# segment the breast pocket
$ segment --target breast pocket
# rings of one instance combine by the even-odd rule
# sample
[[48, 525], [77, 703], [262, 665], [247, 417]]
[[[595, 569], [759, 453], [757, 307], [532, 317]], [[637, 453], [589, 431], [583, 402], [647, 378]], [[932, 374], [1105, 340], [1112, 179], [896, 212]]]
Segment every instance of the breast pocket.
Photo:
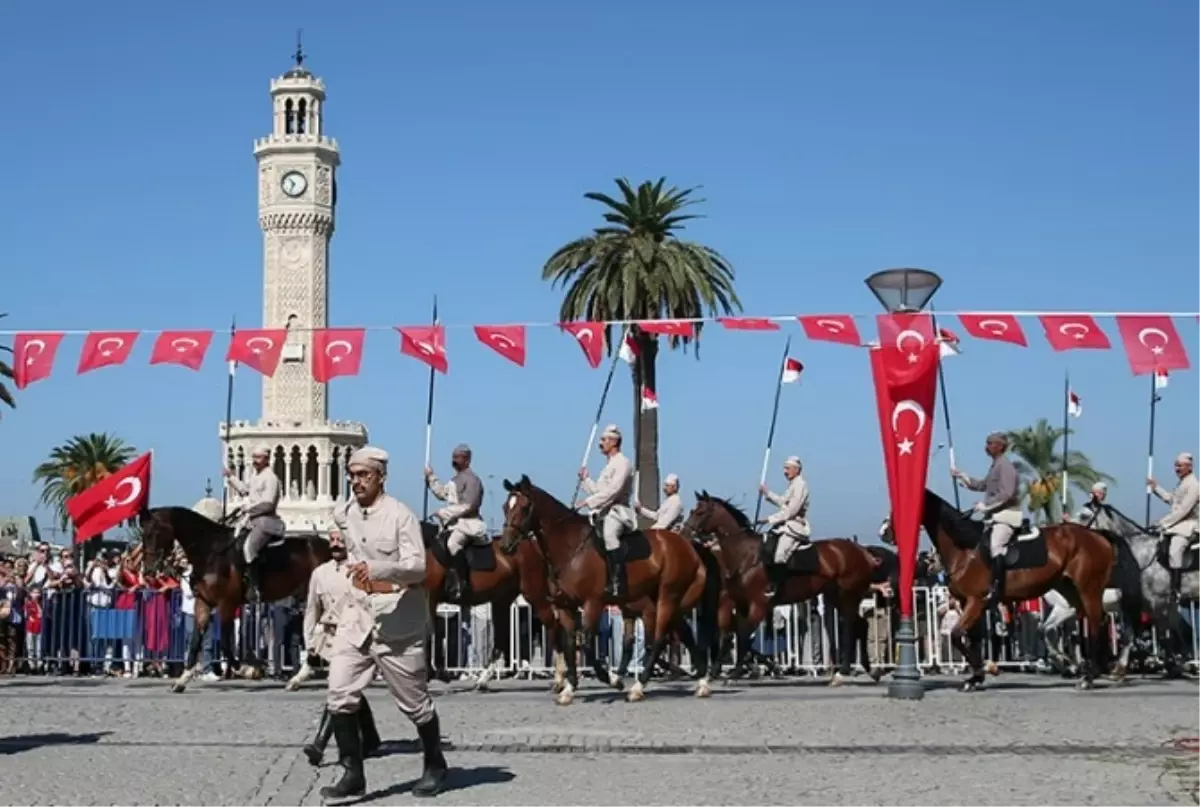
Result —
[[396, 540], [382, 540], [376, 539], [368, 542], [368, 548], [372, 557], [382, 560], [393, 561], [399, 560], [400, 552]]

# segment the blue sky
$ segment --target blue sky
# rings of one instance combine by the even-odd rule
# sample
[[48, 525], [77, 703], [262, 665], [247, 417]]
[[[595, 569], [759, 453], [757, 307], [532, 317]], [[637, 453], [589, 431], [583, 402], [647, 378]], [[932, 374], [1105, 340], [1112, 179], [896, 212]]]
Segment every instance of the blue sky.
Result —
[[[1186, 3], [633, 3], [472, 2], [362, 5], [330, 15], [328, 3], [211, 4], [195, 7], [133, 1], [62, 9], [12, 3], [0, 11], [5, 171], [4, 327], [22, 330], [213, 327], [261, 321], [261, 254], [252, 141], [270, 131], [268, 80], [288, 68], [296, 28], [304, 28], [310, 67], [327, 82], [326, 124], [342, 149], [337, 232], [331, 249], [331, 325], [421, 324], [436, 292], [449, 331], [450, 376], [439, 379], [434, 453], [441, 471], [455, 442], [472, 443], [479, 471], [491, 481], [488, 512], [499, 512], [499, 478], [522, 474], [568, 496], [604, 376], [587, 368], [572, 340], [550, 329], [531, 331], [529, 365], [519, 370], [474, 341], [466, 324], [554, 320], [559, 296], [539, 280], [541, 263], [557, 246], [597, 225], [599, 210], [581, 197], [621, 176], [703, 186], [706, 217], [685, 232], [730, 257], [747, 314], [877, 313], [862, 278], [885, 266], [922, 265], [944, 276], [939, 309], [1197, 310], [1197, 8]], [[129, 365], [75, 377], [80, 337], [65, 341], [54, 377], [24, 390], [1, 424], [0, 514], [30, 513], [38, 495], [29, 474], [52, 446], [79, 432], [107, 430], [156, 453], [154, 503], [192, 503], [221, 468], [217, 429], [225, 399], [220, 337], [203, 372], [146, 365], [152, 339], [144, 336]], [[960, 465], [982, 474], [985, 432], [1061, 417], [1062, 377], [1068, 368], [1086, 407], [1073, 443], [1120, 480], [1115, 502], [1137, 514], [1143, 505], [1148, 389], [1119, 351], [1054, 354], [1029, 320], [1030, 349], [971, 341], [946, 374]], [[712, 331], [705, 334], [701, 355], [668, 355], [658, 369], [663, 468], [681, 473], [687, 491], [702, 487], [753, 502], [783, 335]], [[804, 457], [817, 535], [872, 534], [887, 504], [867, 357], [858, 350], [807, 341], [791, 325], [804, 383], [784, 390], [775, 451]], [[398, 353], [395, 334], [370, 333], [362, 376], [332, 383], [332, 416], [363, 421], [393, 457], [391, 490], [419, 507], [426, 371]], [[1198, 448], [1197, 375], [1178, 373], [1158, 411], [1159, 476], [1169, 477], [1166, 455]], [[629, 427], [632, 409], [629, 377], [619, 374], [605, 419]], [[259, 381], [241, 373], [234, 416], [258, 417]], [[1176, 321], [1193, 362], [1200, 360], [1196, 321]], [[945, 453], [931, 460], [931, 481], [947, 493]]]

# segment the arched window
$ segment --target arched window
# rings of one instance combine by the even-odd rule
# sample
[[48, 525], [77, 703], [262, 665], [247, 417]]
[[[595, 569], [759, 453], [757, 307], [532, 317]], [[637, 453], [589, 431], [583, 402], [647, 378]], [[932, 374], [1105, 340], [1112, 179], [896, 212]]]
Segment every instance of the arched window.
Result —
[[296, 134], [305, 134], [307, 129], [307, 100], [301, 99], [298, 103], [298, 112], [296, 120]]
[[290, 98], [285, 101], [284, 107], [285, 113], [285, 134], [295, 134], [295, 112], [293, 108], [293, 102]]
[[291, 450], [290, 461], [290, 470], [288, 486], [288, 496], [297, 499], [301, 498], [303, 493], [302, 486], [303, 474], [301, 449], [298, 445], [294, 445]]
[[319, 494], [320, 487], [319, 478], [319, 462], [317, 450], [315, 446], [310, 445], [306, 453], [305, 465], [304, 484], [303, 494], [305, 499], [311, 500], [315, 500]]

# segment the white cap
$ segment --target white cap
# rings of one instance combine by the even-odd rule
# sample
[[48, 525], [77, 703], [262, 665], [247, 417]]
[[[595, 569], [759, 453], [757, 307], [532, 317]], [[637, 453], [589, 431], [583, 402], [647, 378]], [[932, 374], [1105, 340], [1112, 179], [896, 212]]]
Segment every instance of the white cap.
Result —
[[620, 430], [615, 424], [610, 424], [605, 427], [600, 436], [602, 439], [605, 438], [621, 439], [622, 437]]
[[270, 457], [271, 453], [271, 447], [265, 443], [260, 443], [253, 448], [252, 452], [252, 456], [263, 456]]
[[1099, 481], [1093, 485], [1091, 489], [1094, 492], [1107, 492], [1108, 488], [1107, 484], [1103, 481]]
[[381, 473], [386, 473], [389, 456], [383, 449], [372, 446], [365, 446], [355, 451], [351, 456], [348, 465], [351, 469], [356, 466], [369, 468], [377, 470]]
[[1182, 452], [1176, 457], [1175, 462], [1180, 463], [1194, 464], [1193, 455], [1188, 452]]
[[679, 485], [679, 479], [677, 475], [673, 473], [668, 473], [664, 480], [664, 484], [669, 485]]
[[784, 462], [784, 466], [792, 466], [798, 469], [802, 469], [802, 464], [800, 459], [797, 455], [793, 455], [788, 457]]

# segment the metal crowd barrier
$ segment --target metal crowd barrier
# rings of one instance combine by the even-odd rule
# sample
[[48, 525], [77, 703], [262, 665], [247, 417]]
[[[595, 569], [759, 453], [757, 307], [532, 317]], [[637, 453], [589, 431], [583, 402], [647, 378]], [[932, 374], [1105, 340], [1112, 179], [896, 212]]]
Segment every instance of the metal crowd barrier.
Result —
[[[184, 611], [181, 591], [136, 591], [130, 599], [110, 590], [43, 591], [41, 633], [28, 633], [22, 598], [11, 586], [0, 593], [15, 604], [7, 623], [0, 623], [0, 674], [20, 671], [136, 675], [155, 673], [175, 675], [185, 658], [194, 619]], [[837, 639], [825, 632], [824, 604], [819, 600], [777, 608], [751, 638], [752, 648], [784, 674], [816, 674], [830, 671]], [[244, 607], [235, 622], [235, 654], [244, 659], [251, 655], [266, 662], [270, 671], [285, 674], [300, 662], [299, 611], [286, 604]], [[496, 643], [490, 605], [464, 609], [444, 604], [438, 608], [434, 657], [448, 673], [466, 677], [482, 673]], [[914, 589], [919, 665], [925, 673], [961, 671], [966, 665], [948, 641], [954, 618], [947, 589], [938, 587]], [[994, 610], [987, 618], [984, 658], [1003, 669], [1028, 668], [1044, 657], [1038, 614], [1014, 614], [1008, 623], [997, 622]], [[509, 636], [503, 638], [508, 673], [544, 676], [554, 673], [546, 630], [522, 598], [512, 606]], [[899, 618], [889, 603], [865, 598], [859, 608], [867, 623], [867, 644], [871, 665], [891, 669], [896, 651], [893, 635]], [[624, 627], [619, 612], [607, 608], [599, 625], [598, 652], [615, 666], [620, 657]], [[204, 665], [218, 674], [224, 670], [219, 651], [220, 627], [213, 623], [203, 645]], [[1200, 611], [1194, 602], [1181, 615], [1191, 628], [1190, 666], [1200, 655]], [[635, 624], [634, 656], [629, 670], [640, 671], [645, 635], [639, 619]], [[691, 665], [685, 649], [670, 659], [687, 671]], [[1151, 633], [1151, 654], [1158, 651], [1158, 636]], [[591, 668], [581, 663], [581, 673]]]

